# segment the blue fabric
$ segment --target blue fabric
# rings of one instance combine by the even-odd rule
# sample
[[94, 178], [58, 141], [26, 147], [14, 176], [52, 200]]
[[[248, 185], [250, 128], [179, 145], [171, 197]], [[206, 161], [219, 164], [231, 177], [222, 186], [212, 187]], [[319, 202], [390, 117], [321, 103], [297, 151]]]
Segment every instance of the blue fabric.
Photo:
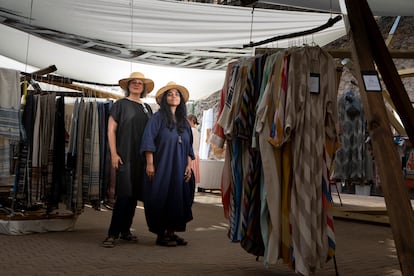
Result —
[[163, 119], [161, 112], [156, 112], [149, 120], [145, 129], [141, 145], [141, 153], [144, 157], [146, 151], [153, 152], [154, 157], [155, 175], [151, 182], [145, 173], [145, 178], [143, 190], [144, 196], [144, 206], [147, 223], [150, 231], [157, 234], [163, 233], [166, 230], [181, 231], [185, 231], [186, 223], [192, 219], [191, 205], [193, 200], [192, 196], [193, 194], [192, 189], [194, 178], [189, 182], [185, 182], [184, 177], [188, 156], [194, 159], [194, 154], [192, 146], [192, 132], [189, 124], [183, 133], [179, 134], [176, 128], [171, 130], [167, 128], [166, 123]]

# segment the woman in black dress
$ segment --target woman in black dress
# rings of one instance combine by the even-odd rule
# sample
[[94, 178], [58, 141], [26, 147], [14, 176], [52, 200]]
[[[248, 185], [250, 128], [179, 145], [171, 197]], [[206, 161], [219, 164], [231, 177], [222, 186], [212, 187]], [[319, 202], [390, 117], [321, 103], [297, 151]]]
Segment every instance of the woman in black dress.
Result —
[[145, 78], [143, 74], [138, 72], [132, 72], [130, 77], [119, 80], [119, 85], [125, 92], [126, 97], [115, 102], [111, 109], [108, 124], [108, 140], [111, 157], [111, 162], [116, 171], [116, 179], [115, 202], [112, 212], [112, 217], [107, 237], [103, 242], [103, 247], [114, 247], [116, 238], [131, 242], [138, 242], [137, 236], [133, 235], [130, 230], [135, 212], [137, 201], [142, 199], [142, 189], [143, 177], [145, 170], [145, 161], [140, 154], [140, 146], [142, 137], [146, 124], [152, 113], [150, 106], [142, 101], [145, 96], [153, 90], [154, 83], [151, 79]]

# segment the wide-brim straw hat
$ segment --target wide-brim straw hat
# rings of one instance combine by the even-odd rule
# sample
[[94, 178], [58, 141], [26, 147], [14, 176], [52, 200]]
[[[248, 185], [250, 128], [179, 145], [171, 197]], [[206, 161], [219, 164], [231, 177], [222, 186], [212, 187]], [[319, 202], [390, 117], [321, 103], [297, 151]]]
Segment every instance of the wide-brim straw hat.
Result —
[[145, 91], [147, 94], [151, 92], [154, 88], [154, 83], [151, 79], [147, 78], [145, 78], [144, 74], [143, 74], [139, 72], [132, 72], [130, 75], [130, 77], [119, 80], [119, 85], [123, 90], [127, 90], [128, 84], [128, 82], [134, 79], [138, 79], [142, 81], [145, 85]]
[[159, 89], [156, 94], [156, 100], [158, 104], [160, 104], [163, 94], [171, 89], [175, 88], [176, 89], [180, 92], [183, 97], [185, 102], [187, 102], [189, 98], [189, 93], [187, 89], [184, 86], [176, 84], [175, 82], [171, 81], [167, 83], [167, 85]]

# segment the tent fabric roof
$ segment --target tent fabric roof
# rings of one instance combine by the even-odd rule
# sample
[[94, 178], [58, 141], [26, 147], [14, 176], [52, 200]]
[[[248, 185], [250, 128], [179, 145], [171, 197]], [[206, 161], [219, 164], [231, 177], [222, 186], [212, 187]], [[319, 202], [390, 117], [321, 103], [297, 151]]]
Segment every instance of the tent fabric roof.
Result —
[[[327, 13], [298, 12], [196, 3], [192, 2], [153, 0], [53, 0], [22, 0], [16, 1], [0, 0], [0, 34], [8, 39], [0, 42], [0, 54], [11, 59], [40, 68], [55, 64], [58, 69], [57, 73], [75, 79], [104, 83], [115, 83], [133, 71], [140, 71], [155, 81], [155, 90], [172, 80], [185, 86], [190, 90], [190, 99], [200, 99], [220, 89], [223, 83], [226, 66], [232, 60], [255, 54], [253, 48], [242, 48], [246, 44], [263, 40], [274, 36], [304, 31], [325, 24], [332, 15]], [[314, 43], [322, 46], [344, 35], [345, 31], [343, 19], [332, 27], [312, 35], [274, 42], [260, 47], [286, 47]], [[322, 2], [320, 1], [301, 1], [305, 2]]]
[[[414, 16], [414, 1], [410, 0], [366, 0], [374, 16]], [[343, 0], [311, 0], [313, 1], [305, 0], [259, 0], [258, 3], [265, 3], [271, 5], [282, 5], [286, 6], [312, 10], [329, 12], [330, 11], [337, 13], [341, 13], [341, 1], [344, 2]]]

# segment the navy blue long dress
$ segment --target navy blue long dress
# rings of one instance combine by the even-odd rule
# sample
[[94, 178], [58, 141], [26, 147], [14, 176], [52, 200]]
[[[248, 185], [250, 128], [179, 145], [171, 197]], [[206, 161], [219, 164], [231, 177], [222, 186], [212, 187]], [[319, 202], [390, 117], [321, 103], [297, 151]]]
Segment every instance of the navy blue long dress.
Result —
[[192, 144], [193, 138], [191, 128], [189, 124], [183, 133], [179, 134], [176, 128], [168, 129], [161, 113], [158, 110], [150, 119], [147, 124], [142, 138], [141, 149], [141, 154], [145, 155], [146, 150], [153, 152], [153, 159], [155, 170], [155, 175], [151, 182], [146, 175], [143, 188], [144, 196], [144, 208], [148, 227], [150, 232], [157, 234], [162, 234], [166, 229], [178, 232], [186, 231], [186, 223], [192, 220], [192, 213], [191, 209], [194, 193], [193, 189], [194, 183], [193, 176], [189, 182], [185, 182], [184, 177], [186, 167], [189, 155], [193, 159], [195, 159]]

